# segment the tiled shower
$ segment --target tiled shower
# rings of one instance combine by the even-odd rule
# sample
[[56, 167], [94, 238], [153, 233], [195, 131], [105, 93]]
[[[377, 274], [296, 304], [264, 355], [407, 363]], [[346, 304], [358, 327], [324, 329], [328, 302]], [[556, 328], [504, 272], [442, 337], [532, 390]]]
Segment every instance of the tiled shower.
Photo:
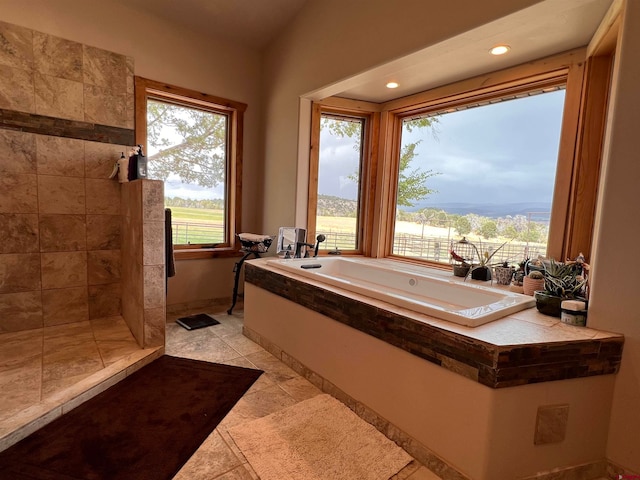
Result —
[[164, 345], [165, 280], [164, 273], [164, 219], [162, 181], [143, 180], [122, 184], [109, 177], [121, 153], [127, 154], [134, 142], [134, 87], [132, 58], [0, 21], [0, 334], [24, 331], [122, 315], [141, 348]]

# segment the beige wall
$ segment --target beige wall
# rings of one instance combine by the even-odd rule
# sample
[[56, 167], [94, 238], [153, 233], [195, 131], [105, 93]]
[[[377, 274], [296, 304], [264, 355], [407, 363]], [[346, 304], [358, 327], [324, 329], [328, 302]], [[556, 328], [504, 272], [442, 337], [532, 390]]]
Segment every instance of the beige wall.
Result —
[[616, 380], [607, 451], [607, 456], [611, 461], [640, 473], [640, 310], [636, 302], [638, 295], [633, 279], [635, 275], [634, 244], [640, 236], [640, 202], [638, 198], [638, 183], [640, 179], [640, 163], [638, 159], [638, 129], [640, 125], [640, 64], [637, 59], [640, 48], [640, 1], [627, 1], [614, 73], [613, 88], [609, 114], [601, 188], [593, 265], [593, 284], [588, 322], [592, 327], [624, 333], [625, 343], [621, 368]]
[[[251, 49], [197, 34], [189, 30], [118, 3], [106, 0], [0, 0], [0, 20], [126, 55], [134, 58], [136, 75], [196, 90], [249, 104], [245, 116], [244, 144], [243, 205], [242, 231], [260, 233], [260, 209], [253, 206], [261, 204], [262, 188], [260, 173], [262, 161], [261, 104], [260, 88], [261, 82], [260, 53]], [[170, 287], [169, 304], [230, 296], [233, 286], [232, 261], [222, 260], [183, 261], [176, 264], [176, 277], [171, 280], [180, 287]], [[190, 274], [195, 271], [199, 272], [198, 278], [206, 281], [195, 281]], [[185, 292], [185, 297], [178, 296], [178, 292]]]

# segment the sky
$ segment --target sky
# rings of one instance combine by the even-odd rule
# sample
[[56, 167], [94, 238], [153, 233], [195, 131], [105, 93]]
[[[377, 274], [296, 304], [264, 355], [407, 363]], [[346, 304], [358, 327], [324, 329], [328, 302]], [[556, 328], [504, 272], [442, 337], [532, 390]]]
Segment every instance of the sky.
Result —
[[[415, 150], [417, 154], [411, 163], [409, 169], [431, 170], [439, 174], [427, 179], [427, 187], [438, 191], [420, 204], [426, 206], [450, 202], [495, 204], [533, 202], [551, 203], [556, 167], [565, 90], [552, 92], [441, 115], [434, 130], [430, 128], [415, 129], [411, 132], [403, 131], [403, 144], [420, 141]], [[358, 158], [351, 139], [335, 138], [325, 130], [321, 131], [319, 185], [319, 193], [355, 200], [358, 191], [348, 177], [357, 170]]]

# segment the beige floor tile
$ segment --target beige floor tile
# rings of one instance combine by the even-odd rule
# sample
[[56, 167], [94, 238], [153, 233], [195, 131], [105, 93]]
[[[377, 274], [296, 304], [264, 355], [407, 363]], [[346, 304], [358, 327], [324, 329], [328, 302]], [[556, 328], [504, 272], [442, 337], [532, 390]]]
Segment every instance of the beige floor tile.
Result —
[[189, 460], [173, 479], [178, 480], [191, 480], [199, 478], [206, 479], [211, 479], [216, 478], [233, 470], [237, 467], [241, 466], [242, 463], [230, 448], [217, 431], [214, 431], [203, 443]]
[[294, 399], [276, 385], [268, 388], [245, 394], [223, 420], [218, 427], [222, 430], [226, 430], [235, 425], [248, 421], [260, 418], [283, 409], [296, 403]]
[[306, 400], [322, 393], [321, 390], [302, 377], [297, 377], [286, 381], [279, 384], [280, 389], [281, 388], [298, 402]]
[[300, 376], [293, 370], [269, 353], [265, 351], [258, 352], [244, 356], [258, 368], [264, 371], [268, 377], [277, 383], [280, 383]]

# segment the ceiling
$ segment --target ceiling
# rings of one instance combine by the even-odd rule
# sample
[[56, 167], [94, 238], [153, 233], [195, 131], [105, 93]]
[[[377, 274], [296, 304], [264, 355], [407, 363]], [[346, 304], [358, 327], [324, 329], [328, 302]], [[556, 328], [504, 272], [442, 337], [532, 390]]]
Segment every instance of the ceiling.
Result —
[[[551, 55], [587, 45], [607, 12], [613, 0], [545, 0], [532, 6], [437, 44], [310, 93], [308, 97], [315, 100], [336, 96], [380, 103], [465, 79], [539, 59]], [[497, 44], [508, 44], [511, 48], [510, 52], [502, 56], [493, 56], [488, 51]], [[398, 82], [399, 88], [389, 89], [384, 86], [390, 81]]]
[[[309, 93], [307, 97], [315, 100], [332, 96], [337, 96], [380, 103], [464, 79], [509, 67], [587, 45], [613, 0], [543, 0], [530, 7], [419, 51]], [[131, 7], [156, 15], [204, 34], [234, 42], [262, 51], [292, 20], [309, 0], [115, 0]], [[491, 56], [487, 50], [501, 42], [510, 45], [512, 51], [500, 57]], [[389, 81], [397, 81], [400, 86], [392, 91], [384, 86]]]
[[238, 43], [248, 47], [260, 50], [264, 49], [268, 44], [295, 16], [308, 0], [115, 0], [125, 5], [185, 26], [190, 29], [204, 34]]

